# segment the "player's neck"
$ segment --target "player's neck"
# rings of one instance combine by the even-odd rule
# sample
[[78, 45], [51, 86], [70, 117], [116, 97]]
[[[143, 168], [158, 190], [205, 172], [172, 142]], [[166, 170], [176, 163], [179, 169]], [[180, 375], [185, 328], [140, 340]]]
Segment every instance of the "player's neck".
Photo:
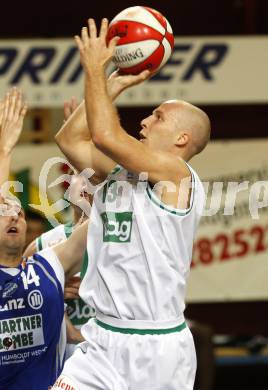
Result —
[[192, 156], [189, 151], [184, 149], [185, 150], [175, 150], [175, 152], [176, 156], [182, 159], [187, 162], [192, 158]]
[[17, 250], [16, 252], [13, 248], [13, 250], [1, 250], [0, 248], [0, 266], [9, 267], [16, 267], [21, 263], [22, 259], [22, 252]]

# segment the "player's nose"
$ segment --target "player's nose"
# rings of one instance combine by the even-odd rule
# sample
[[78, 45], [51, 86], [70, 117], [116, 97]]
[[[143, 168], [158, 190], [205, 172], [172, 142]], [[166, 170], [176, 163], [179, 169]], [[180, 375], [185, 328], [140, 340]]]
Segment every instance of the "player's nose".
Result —
[[147, 127], [148, 127], [149, 123], [150, 117], [147, 117], [143, 119], [140, 123], [140, 124], [142, 128], [143, 129]]
[[146, 127], [145, 121], [147, 120], [145, 119], [144, 119], [140, 122], [140, 126], [143, 128]]
[[17, 222], [19, 218], [19, 214], [15, 211], [14, 210], [14, 214], [10, 217], [12, 221], [13, 221]]

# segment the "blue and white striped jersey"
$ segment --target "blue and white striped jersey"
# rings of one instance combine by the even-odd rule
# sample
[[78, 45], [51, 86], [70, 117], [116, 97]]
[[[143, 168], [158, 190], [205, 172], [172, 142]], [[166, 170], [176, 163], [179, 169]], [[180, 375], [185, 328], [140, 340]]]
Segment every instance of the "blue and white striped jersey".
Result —
[[0, 389], [11, 390], [25, 389], [32, 390], [46, 390], [53, 385], [62, 370], [64, 359], [64, 351], [62, 347], [66, 341], [61, 339], [67, 336], [62, 331], [64, 312], [63, 288], [64, 284], [64, 271], [53, 249], [47, 249], [22, 262], [18, 268], [10, 268], [0, 267]]

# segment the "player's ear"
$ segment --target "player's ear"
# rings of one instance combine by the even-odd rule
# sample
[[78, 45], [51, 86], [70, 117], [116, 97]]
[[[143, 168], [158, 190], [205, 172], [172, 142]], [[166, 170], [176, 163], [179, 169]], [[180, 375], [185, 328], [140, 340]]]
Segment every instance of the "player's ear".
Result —
[[185, 146], [189, 141], [189, 136], [188, 134], [184, 132], [180, 132], [177, 137], [175, 144], [176, 146], [181, 147]]

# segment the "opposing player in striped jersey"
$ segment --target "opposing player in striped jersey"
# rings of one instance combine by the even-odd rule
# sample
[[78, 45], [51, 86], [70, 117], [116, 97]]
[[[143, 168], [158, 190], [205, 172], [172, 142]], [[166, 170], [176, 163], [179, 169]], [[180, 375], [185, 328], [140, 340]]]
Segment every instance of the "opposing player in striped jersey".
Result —
[[[87, 127], [72, 127], [76, 118], [81, 125], [83, 107], [65, 124], [56, 137], [62, 150], [78, 169], [93, 168], [95, 172], [93, 179], [98, 183], [105, 181], [95, 192], [89, 225], [87, 247], [90, 263], [80, 289], [80, 293], [84, 300], [96, 308], [96, 320], [91, 320], [81, 329], [85, 340], [66, 363], [63, 373], [54, 385], [55, 390], [68, 386], [76, 390], [85, 390], [89, 388], [106, 389], [155, 390], [178, 389], [189, 390], [193, 388], [196, 365], [195, 351], [192, 336], [184, 320], [184, 300], [187, 277], [189, 273], [194, 236], [204, 203], [204, 189], [197, 174], [187, 163], [193, 156], [203, 150], [209, 140], [210, 122], [206, 114], [197, 107], [182, 101], [167, 101], [155, 109], [152, 114], [141, 122], [140, 141], [128, 135], [122, 127], [111, 99], [133, 83], [133, 76], [114, 76], [113, 83], [114, 96], [111, 93], [111, 79], [106, 82], [105, 69], [114, 54], [116, 38], [106, 46], [106, 38], [108, 22], [104, 19], [98, 36], [94, 20], [90, 19], [88, 28], [82, 28], [81, 38], [76, 39], [85, 73], [85, 94]], [[149, 76], [149, 71], [140, 75], [139, 81]]]
[[[11, 390], [23, 389], [36, 390], [48, 390], [62, 370], [64, 350], [61, 348], [65, 341], [59, 336], [64, 336], [63, 327], [63, 317], [64, 307], [63, 296], [64, 272], [68, 277], [73, 275], [81, 268], [81, 259], [85, 250], [86, 242], [87, 222], [78, 228], [68, 240], [52, 249], [47, 249], [28, 259], [22, 256], [25, 241], [26, 225], [24, 213], [17, 202], [0, 195], [0, 389]], [[6, 97], [0, 108], [0, 177], [1, 191], [3, 184], [8, 180], [11, 154], [21, 132], [26, 109], [20, 91], [14, 89]]]
[[[16, 390], [20, 388], [47, 390], [53, 383], [62, 370], [65, 351], [65, 325], [63, 321], [64, 307], [63, 293], [65, 274], [73, 275], [81, 266], [81, 259], [85, 250], [86, 225], [79, 228], [67, 241], [52, 248], [44, 250], [27, 259], [22, 255], [25, 239], [26, 223], [23, 211], [14, 204], [5, 199], [1, 205], [13, 216], [0, 216], [0, 358], [0, 389]], [[78, 264], [77, 268], [74, 263]]]

